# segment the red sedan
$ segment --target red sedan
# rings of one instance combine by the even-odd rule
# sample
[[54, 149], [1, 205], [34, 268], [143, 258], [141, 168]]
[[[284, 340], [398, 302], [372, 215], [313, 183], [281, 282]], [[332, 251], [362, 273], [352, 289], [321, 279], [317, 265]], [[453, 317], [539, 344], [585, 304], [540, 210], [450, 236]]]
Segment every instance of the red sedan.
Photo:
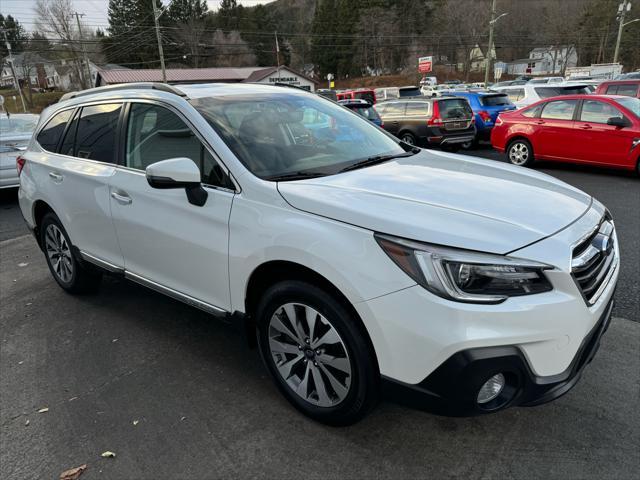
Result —
[[573, 95], [545, 99], [518, 111], [501, 113], [492, 131], [491, 142], [494, 148], [505, 153], [508, 161], [514, 165], [529, 166], [537, 159], [595, 165], [640, 171], [640, 99], [622, 96], [586, 95]]

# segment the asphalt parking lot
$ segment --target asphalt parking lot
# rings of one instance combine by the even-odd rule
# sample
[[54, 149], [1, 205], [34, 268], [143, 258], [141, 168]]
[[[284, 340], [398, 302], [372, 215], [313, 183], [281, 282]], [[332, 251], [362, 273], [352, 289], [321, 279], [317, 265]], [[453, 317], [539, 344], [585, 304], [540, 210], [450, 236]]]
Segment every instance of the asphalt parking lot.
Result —
[[[199, 311], [121, 279], [107, 277], [99, 295], [75, 297], [63, 293], [50, 276], [41, 253], [23, 225], [13, 191], [0, 192], [0, 479], [52, 479], [68, 468], [89, 464], [81, 480], [96, 478], [148, 479], [253, 477], [266, 478], [411, 478], [415, 477], [524, 478], [635, 478], [640, 468], [640, 282], [640, 179], [618, 172], [544, 164], [537, 167], [594, 195], [609, 207], [616, 221], [623, 259], [614, 318], [597, 355], [576, 388], [555, 403], [533, 408], [517, 408], [489, 416], [470, 418], [442, 417], [386, 401], [361, 423], [344, 429], [318, 425], [294, 411], [272, 385], [255, 351], [248, 350], [233, 328]], [[497, 158], [494, 152], [484, 147], [474, 153], [487, 158]], [[115, 458], [101, 458], [104, 451], [115, 452]]]

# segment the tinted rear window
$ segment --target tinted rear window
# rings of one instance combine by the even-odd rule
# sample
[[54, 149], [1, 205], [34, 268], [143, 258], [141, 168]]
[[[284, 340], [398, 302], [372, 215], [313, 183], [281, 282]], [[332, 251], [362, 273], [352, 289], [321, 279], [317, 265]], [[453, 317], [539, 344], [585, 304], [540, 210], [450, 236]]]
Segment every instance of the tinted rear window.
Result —
[[115, 163], [115, 151], [116, 129], [121, 108], [121, 104], [104, 104], [100, 105], [88, 106], [83, 108], [78, 124], [75, 143], [74, 156], [94, 160], [111, 163]]
[[74, 110], [65, 110], [54, 115], [38, 135], [37, 138], [38, 143], [47, 151], [55, 152], [55, 150], [63, 133], [67, 123], [71, 116]]
[[536, 93], [542, 98], [549, 98], [554, 96], [569, 95], [584, 94], [588, 94], [589, 90], [585, 87], [581, 86], [576, 86], [574, 87], [539, 87], [535, 88]]
[[480, 101], [481, 105], [486, 106], [496, 106], [511, 105], [511, 102], [507, 94], [498, 94], [496, 95], [486, 95], [480, 97]]
[[440, 116], [443, 120], [448, 120], [472, 117], [472, 111], [468, 102], [464, 99], [449, 99], [438, 101]]
[[356, 99], [362, 99], [367, 101], [372, 104], [375, 103], [375, 96], [373, 92], [356, 92], [354, 96], [355, 96]]
[[421, 96], [421, 92], [419, 88], [415, 87], [417, 88], [412, 88], [400, 89], [399, 92], [399, 96], [402, 97], [410, 97]]

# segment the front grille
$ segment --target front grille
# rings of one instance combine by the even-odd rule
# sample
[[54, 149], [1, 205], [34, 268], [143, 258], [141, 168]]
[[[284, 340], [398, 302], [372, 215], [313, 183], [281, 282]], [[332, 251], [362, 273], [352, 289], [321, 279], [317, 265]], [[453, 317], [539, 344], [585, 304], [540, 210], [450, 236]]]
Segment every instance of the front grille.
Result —
[[588, 304], [591, 305], [595, 303], [606, 286], [616, 267], [615, 234], [615, 229], [611, 218], [607, 215], [599, 225], [587, 238], [583, 240], [574, 248], [571, 265], [572, 269], [572, 275]]

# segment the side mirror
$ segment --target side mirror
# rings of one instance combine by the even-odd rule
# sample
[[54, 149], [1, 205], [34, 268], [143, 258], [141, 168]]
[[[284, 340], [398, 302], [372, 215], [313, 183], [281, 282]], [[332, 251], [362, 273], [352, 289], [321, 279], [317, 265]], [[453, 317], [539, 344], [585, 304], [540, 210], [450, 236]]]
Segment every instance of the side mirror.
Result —
[[191, 204], [198, 206], [204, 206], [208, 197], [208, 192], [201, 186], [201, 176], [200, 171], [196, 165], [190, 158], [177, 158], [160, 161], [150, 165], [146, 169], [146, 177], [149, 184], [152, 188], [163, 189], [175, 189], [184, 188], [186, 192], [188, 200]]
[[607, 125], [609, 125], [622, 128], [625, 127], [629, 126], [629, 122], [623, 117], [612, 117], [607, 120]]

